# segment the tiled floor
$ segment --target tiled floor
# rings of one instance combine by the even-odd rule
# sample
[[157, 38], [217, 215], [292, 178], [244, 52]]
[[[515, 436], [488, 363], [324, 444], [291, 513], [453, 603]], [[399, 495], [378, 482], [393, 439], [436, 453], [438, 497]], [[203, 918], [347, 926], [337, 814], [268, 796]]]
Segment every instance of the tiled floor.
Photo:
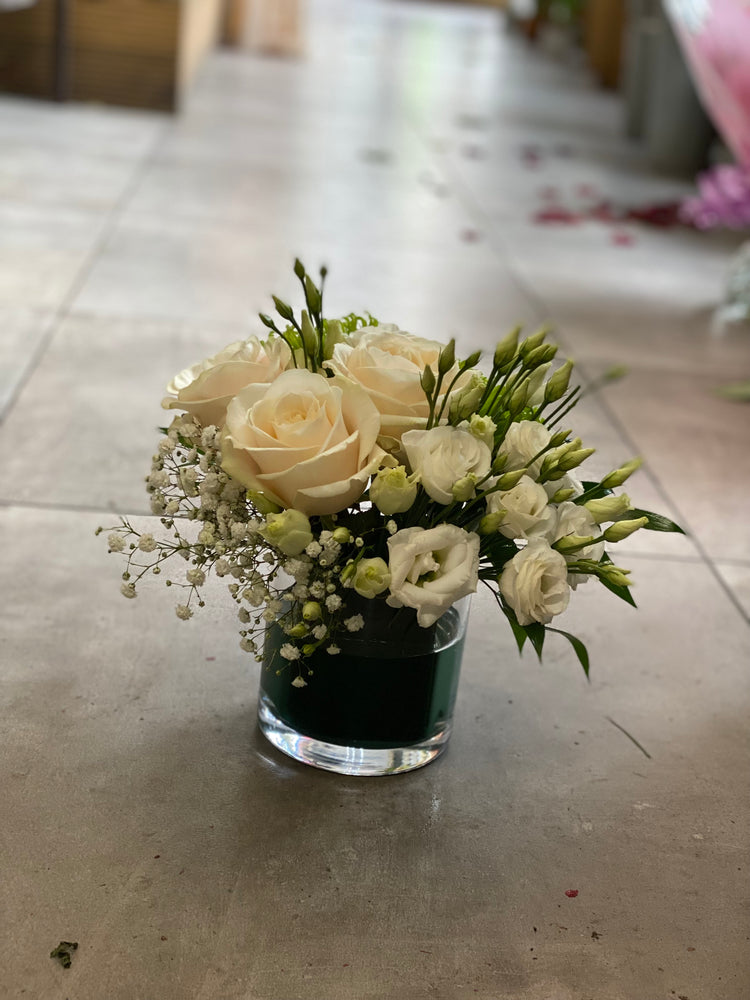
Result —
[[[296, 62], [221, 51], [210, 58], [180, 117], [0, 98], [0, 560], [3, 718], [3, 996], [45, 1000], [441, 1000], [739, 1000], [750, 992], [746, 894], [750, 574], [750, 408], [715, 396], [717, 385], [750, 375], [750, 330], [709, 331], [735, 239], [621, 226], [633, 242], [617, 243], [607, 225], [539, 226], [531, 221], [554, 187], [568, 203], [600, 196], [631, 205], [682, 195], [690, 186], [648, 174], [638, 149], [621, 139], [619, 98], [594, 89], [577, 60], [530, 51], [487, 9], [395, 0], [310, 0], [307, 55]], [[256, 670], [239, 652], [232, 610], [221, 600], [188, 625], [177, 621], [163, 587], [129, 604], [119, 597], [116, 567], [92, 532], [115, 509], [146, 515], [142, 482], [154, 444], [162, 387], [175, 371], [257, 327], [271, 292], [292, 295], [291, 262], [297, 253], [312, 266], [328, 263], [331, 313], [366, 308], [415, 332], [489, 349], [512, 323], [549, 320], [586, 377], [625, 362], [630, 377], [580, 405], [576, 427], [599, 451], [591, 462], [602, 472], [637, 452], [646, 459], [629, 492], [642, 504], [681, 519], [691, 536], [637, 535], [622, 546], [637, 577], [638, 613], [592, 587], [579, 591], [566, 620], [589, 644], [594, 670], [587, 686], [568, 649], [550, 645], [543, 665], [522, 659], [482, 598], [476, 600], [450, 753], [425, 771], [382, 781], [343, 779], [287, 763], [266, 746], [254, 726]], [[46, 957], [61, 938], [81, 942], [68, 972]]]

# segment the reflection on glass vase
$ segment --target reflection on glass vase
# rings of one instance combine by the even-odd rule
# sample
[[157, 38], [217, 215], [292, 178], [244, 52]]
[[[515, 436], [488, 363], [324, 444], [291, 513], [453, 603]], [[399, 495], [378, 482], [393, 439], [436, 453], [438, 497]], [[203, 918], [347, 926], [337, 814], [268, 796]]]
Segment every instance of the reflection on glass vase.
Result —
[[271, 743], [289, 756], [316, 767], [351, 775], [383, 775], [407, 771], [426, 765], [444, 751], [450, 735], [470, 603], [468, 596], [455, 604], [430, 628], [420, 628], [412, 608], [392, 609], [382, 600], [347, 599], [348, 610], [363, 615], [364, 627], [359, 631], [335, 637], [341, 653], [332, 655], [322, 649], [305, 659], [305, 687], [291, 685], [297, 670], [280, 656], [280, 647], [289, 640], [277, 624], [267, 629], [261, 673], [258, 714], [260, 728]]

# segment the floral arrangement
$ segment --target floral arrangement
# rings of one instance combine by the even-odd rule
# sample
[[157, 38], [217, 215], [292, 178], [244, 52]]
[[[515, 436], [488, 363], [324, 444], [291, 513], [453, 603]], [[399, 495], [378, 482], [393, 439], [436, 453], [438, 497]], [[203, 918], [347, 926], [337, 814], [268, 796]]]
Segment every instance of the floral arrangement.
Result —
[[516, 329], [497, 345], [489, 372], [479, 370], [480, 352], [457, 359], [454, 341], [442, 344], [353, 313], [335, 321], [323, 317], [324, 267], [317, 286], [300, 262], [294, 262], [307, 306], [298, 318], [291, 307], [274, 296], [279, 320], [260, 314], [268, 335], [234, 343], [174, 377], [162, 406], [179, 412], [163, 431], [146, 483], [164, 537], [137, 531], [128, 518], [108, 531], [109, 550], [126, 555], [122, 594], [133, 599], [145, 575], [160, 574], [167, 559], [185, 567], [164, 581], [182, 592], [176, 616], [188, 620], [204, 602], [202, 589], [209, 574], [226, 579], [239, 612], [241, 647], [261, 659], [263, 631], [276, 622], [287, 638], [280, 650], [292, 684], [302, 688], [309, 680], [305, 659], [321, 648], [336, 656], [342, 636], [363, 627], [350, 596], [414, 609], [419, 627], [430, 628], [457, 600], [475, 591], [480, 582], [491, 590], [521, 649], [528, 639], [540, 656], [547, 631], [565, 635], [588, 674], [588, 654], [579, 639], [549, 624], [565, 610], [576, 588], [592, 578], [632, 605], [629, 572], [614, 564], [605, 548], [640, 529], [680, 531], [669, 519], [633, 507], [627, 494], [613, 494], [641, 463], [633, 459], [596, 482], [579, 480], [577, 470], [593, 452], [563, 424], [582, 390], [570, 387], [572, 361], [552, 370], [557, 349], [542, 330], [521, 340]]

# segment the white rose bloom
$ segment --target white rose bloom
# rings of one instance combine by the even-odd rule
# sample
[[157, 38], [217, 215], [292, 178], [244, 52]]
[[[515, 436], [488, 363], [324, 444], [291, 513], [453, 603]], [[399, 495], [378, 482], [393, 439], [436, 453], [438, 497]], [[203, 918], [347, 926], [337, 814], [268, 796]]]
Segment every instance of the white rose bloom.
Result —
[[[568, 535], [575, 535], [583, 537], [593, 536], [598, 537], [602, 530], [586, 507], [566, 500], [557, 507], [557, 521], [551, 539], [554, 542]], [[569, 555], [567, 559], [571, 561], [581, 558], [598, 561], [604, 553], [605, 544], [602, 540]], [[585, 574], [571, 574], [569, 580], [570, 584], [575, 590], [579, 583], [588, 581], [589, 576]]]
[[477, 534], [467, 532], [455, 525], [442, 524], [430, 529], [411, 527], [399, 531], [388, 539], [389, 567], [391, 575], [390, 594], [386, 602], [392, 607], [408, 606], [416, 610], [418, 624], [422, 627], [429, 627], [460, 598], [475, 592], [478, 580], [480, 538]]
[[190, 412], [205, 427], [212, 425], [223, 426], [228, 404], [241, 390], [252, 384], [272, 382], [290, 364], [291, 356], [289, 348], [281, 338], [275, 337], [263, 343], [254, 336], [243, 342], [234, 342], [212, 357], [198, 363], [179, 373], [167, 387], [168, 396], [163, 399], [162, 407], [166, 409], [178, 409]]
[[[503, 471], [508, 472], [518, 470], [525, 467], [540, 451], [548, 445], [551, 437], [550, 433], [544, 425], [536, 421], [525, 420], [512, 423], [508, 429], [504, 439], [498, 450], [498, 454], [506, 454], [508, 458]], [[528, 475], [535, 479], [539, 474], [543, 458], [538, 458], [528, 470]]]
[[523, 476], [515, 487], [508, 491], [492, 493], [487, 498], [487, 513], [504, 513], [503, 520], [498, 529], [505, 536], [512, 539], [529, 539], [533, 537], [548, 537], [556, 525], [556, 512], [548, 503], [548, 498], [544, 487], [527, 476]]
[[284, 371], [272, 385], [256, 384], [243, 389], [229, 404], [221, 445], [223, 469], [233, 478], [284, 507], [291, 507], [307, 515], [336, 513], [346, 508], [360, 497], [385, 454], [376, 444], [380, 428], [379, 413], [362, 388], [339, 376], [331, 378], [301, 369]]
[[459, 481], [470, 475], [475, 476], [477, 481], [483, 479], [489, 473], [492, 461], [491, 451], [485, 443], [468, 431], [450, 426], [441, 426], [426, 430], [410, 430], [402, 436], [402, 444], [413, 473], [417, 475], [429, 496], [438, 503], [449, 504], [455, 499], [451, 488]]
[[[326, 366], [363, 386], [381, 414], [382, 435], [400, 441], [403, 433], [410, 429], [424, 427], [430, 408], [419, 380], [426, 366], [430, 366], [436, 375], [439, 354], [445, 345], [400, 330], [392, 324], [383, 324], [377, 327], [368, 327], [360, 329], [334, 347], [333, 356]], [[454, 364], [443, 380], [443, 386], [446, 390], [458, 372], [458, 365]], [[470, 380], [472, 372], [466, 371], [458, 379], [454, 388], [459, 389]]]
[[567, 581], [567, 562], [561, 554], [552, 549], [547, 541], [541, 538], [534, 538], [505, 565], [499, 580], [500, 592], [515, 613], [519, 623], [523, 626], [536, 622], [547, 624], [568, 607], [570, 588]]

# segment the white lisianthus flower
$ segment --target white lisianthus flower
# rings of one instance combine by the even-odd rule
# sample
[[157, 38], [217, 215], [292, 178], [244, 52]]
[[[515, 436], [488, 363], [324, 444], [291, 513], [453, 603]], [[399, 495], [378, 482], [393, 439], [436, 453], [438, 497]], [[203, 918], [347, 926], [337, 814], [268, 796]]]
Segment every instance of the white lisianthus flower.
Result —
[[381, 427], [377, 409], [361, 387], [339, 376], [331, 378], [302, 369], [285, 371], [270, 385], [254, 385], [242, 390], [229, 404], [221, 442], [222, 466], [227, 473], [247, 487], [262, 493], [283, 507], [293, 508], [309, 516], [337, 513], [359, 499], [385, 454], [376, 444]]
[[441, 426], [426, 430], [410, 430], [402, 436], [402, 443], [412, 470], [419, 478], [428, 495], [438, 503], [449, 504], [454, 500], [453, 485], [471, 475], [475, 476], [477, 481], [482, 479], [489, 473], [493, 457], [488, 446], [468, 431], [450, 426]]
[[548, 537], [556, 525], [556, 512], [548, 503], [547, 493], [543, 487], [528, 476], [523, 476], [515, 487], [508, 491], [491, 493], [487, 498], [487, 510], [489, 514], [502, 513], [504, 518], [497, 529], [505, 536], [512, 539], [529, 539], [533, 537]]
[[499, 579], [499, 591], [515, 613], [520, 625], [525, 626], [536, 622], [547, 624], [568, 607], [570, 589], [567, 579], [567, 562], [561, 554], [553, 550], [545, 539], [534, 538], [506, 564]]
[[[429, 405], [419, 379], [428, 365], [437, 377], [438, 358], [445, 345], [435, 341], [412, 335], [391, 324], [360, 329], [335, 346], [331, 360], [326, 365], [334, 371], [360, 384], [366, 391], [381, 415], [381, 434], [397, 443], [401, 440], [402, 434], [409, 429], [424, 427], [429, 413]], [[458, 364], [454, 363], [443, 379], [443, 389], [439, 398], [443, 400], [444, 392], [459, 372]], [[459, 391], [471, 378], [473, 373], [467, 370], [456, 381], [454, 389]]]
[[[504, 454], [508, 456], [503, 472], [509, 472], [524, 468], [543, 449], [548, 445], [551, 437], [549, 430], [542, 424], [536, 421], [525, 420], [512, 423], [507, 430], [505, 437], [498, 450], [498, 454]], [[528, 469], [528, 475], [535, 480], [541, 470], [542, 458], [538, 458]]]
[[[560, 504], [557, 509], [557, 519], [551, 539], [552, 543], [568, 535], [573, 535], [585, 538], [592, 536], [597, 537], [601, 534], [601, 529], [592, 514], [585, 506], [566, 501]], [[580, 558], [593, 560], [598, 562], [604, 552], [605, 545], [603, 541], [591, 544], [566, 557], [570, 562]], [[571, 574], [569, 580], [570, 585], [575, 589], [580, 582], [585, 582], [590, 578], [585, 574]]]
[[418, 625], [429, 628], [457, 600], [477, 590], [480, 537], [451, 524], [442, 524], [430, 529], [415, 527], [403, 529], [388, 539], [389, 565], [391, 575], [390, 594], [386, 602], [392, 607], [408, 606], [416, 610]]
[[223, 425], [228, 404], [246, 386], [258, 383], [271, 383], [290, 364], [291, 352], [282, 338], [272, 337], [264, 343], [254, 336], [245, 341], [234, 342], [215, 355], [180, 372], [167, 387], [168, 396], [163, 399], [162, 408], [187, 410], [205, 427]]
[[458, 424], [459, 429], [466, 430], [483, 442], [492, 450], [494, 442], [494, 436], [497, 428], [495, 422], [488, 416], [481, 416], [478, 414], [473, 414], [469, 420], [465, 420]]

